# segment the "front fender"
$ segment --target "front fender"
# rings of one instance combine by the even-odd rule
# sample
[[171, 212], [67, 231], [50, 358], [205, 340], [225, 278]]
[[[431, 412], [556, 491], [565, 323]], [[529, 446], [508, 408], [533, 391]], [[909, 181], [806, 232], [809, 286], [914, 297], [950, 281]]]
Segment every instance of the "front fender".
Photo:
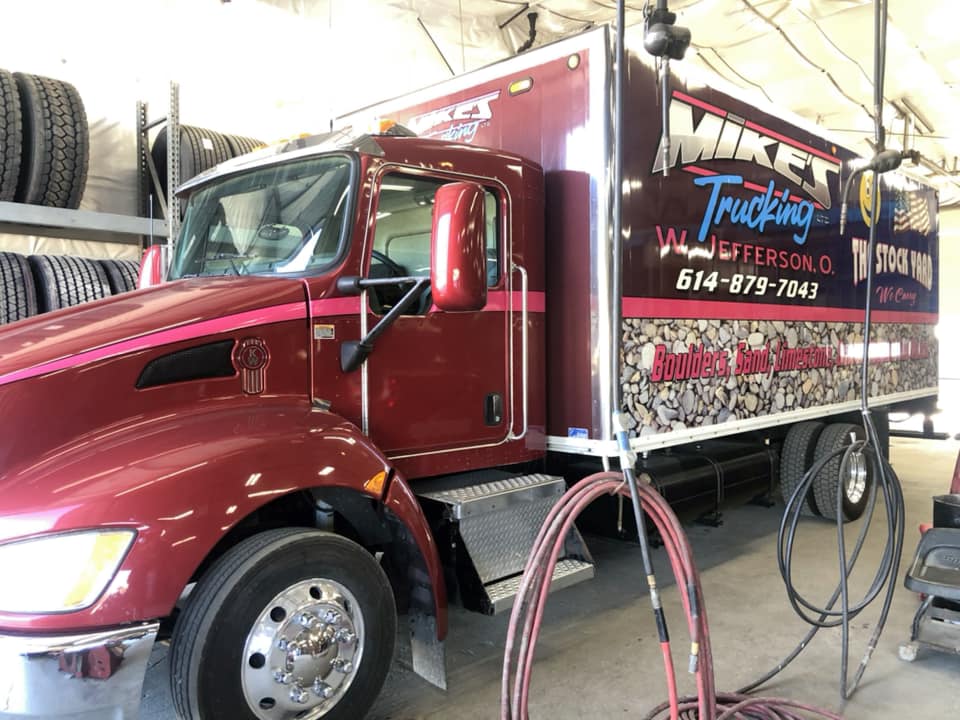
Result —
[[[362, 483], [389, 467], [382, 455], [354, 426], [337, 415], [313, 409], [305, 401], [289, 398], [259, 398], [255, 404], [242, 398], [215, 400], [193, 410], [144, 420], [132, 428], [87, 445], [74, 445], [50, 460], [28, 468], [0, 487], [7, 511], [0, 526], [0, 542], [39, 533], [108, 526], [136, 528], [137, 539], [109, 587], [94, 605], [81, 612], [39, 616], [0, 614], [0, 627], [41, 631], [114, 625], [169, 615], [185, 585], [209, 552], [238, 522], [263, 505], [283, 495], [318, 486], [345, 487], [381, 499], [365, 490]], [[402, 480], [394, 478], [386, 502], [412, 533], [432, 577], [438, 609], [442, 600], [442, 579], [437, 552], [422, 514]]]

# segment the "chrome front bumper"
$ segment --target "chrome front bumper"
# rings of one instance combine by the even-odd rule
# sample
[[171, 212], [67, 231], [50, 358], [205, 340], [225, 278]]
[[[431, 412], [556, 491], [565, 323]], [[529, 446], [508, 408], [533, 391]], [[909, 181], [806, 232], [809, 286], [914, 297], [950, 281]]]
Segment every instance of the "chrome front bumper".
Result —
[[145, 672], [158, 629], [158, 623], [145, 623], [113, 630], [69, 636], [14, 635], [0, 634], [0, 720], [137, 720]]

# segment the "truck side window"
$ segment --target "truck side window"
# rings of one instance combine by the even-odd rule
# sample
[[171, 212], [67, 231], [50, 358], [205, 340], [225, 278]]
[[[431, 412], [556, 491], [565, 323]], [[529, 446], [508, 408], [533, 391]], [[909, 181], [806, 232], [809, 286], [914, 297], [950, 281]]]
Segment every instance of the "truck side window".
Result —
[[[433, 201], [437, 189], [447, 181], [442, 179], [389, 173], [382, 179], [369, 274], [373, 278], [412, 276], [428, 276], [430, 272], [430, 242]], [[497, 194], [488, 188], [485, 192], [486, 208], [486, 240], [488, 286], [495, 286], [500, 279], [499, 244], [500, 215]], [[406, 288], [399, 286], [388, 286], [370, 290], [370, 307], [378, 314], [386, 311], [402, 297]], [[415, 303], [407, 314], [425, 314], [430, 308], [430, 297], [428, 292], [420, 303]]]

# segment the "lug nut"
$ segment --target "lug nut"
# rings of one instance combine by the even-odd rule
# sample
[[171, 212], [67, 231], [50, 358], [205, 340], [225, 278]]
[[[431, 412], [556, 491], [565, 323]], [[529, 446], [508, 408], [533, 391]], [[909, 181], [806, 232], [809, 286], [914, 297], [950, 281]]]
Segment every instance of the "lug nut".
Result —
[[335, 625], [341, 623], [342, 617], [340, 613], [334, 610], [329, 610], [324, 613], [323, 620], [325, 623]]
[[319, 697], [326, 700], [331, 698], [335, 692], [334, 688], [319, 679], [313, 684], [313, 692]]
[[304, 627], [310, 628], [317, 619], [316, 616], [309, 612], [305, 612], [300, 614], [297, 618], [297, 622]]
[[286, 685], [290, 684], [293, 680], [293, 676], [291, 672], [286, 671], [282, 669], [275, 669], [274, 674], [274, 678], [277, 683]]
[[296, 685], [290, 689], [290, 700], [298, 704], [306, 704], [309, 699], [309, 694], [305, 689], [298, 685]]
[[286, 652], [288, 648], [289, 643], [287, 639], [283, 637], [280, 637], [277, 642], [277, 646], [280, 651]]
[[348, 674], [352, 672], [353, 668], [352, 662], [338, 657], [332, 661], [331, 665], [334, 670], [344, 674]]
[[355, 642], [357, 638], [356, 634], [351, 630], [347, 628], [343, 628], [337, 632], [335, 638], [339, 644], [351, 644]]

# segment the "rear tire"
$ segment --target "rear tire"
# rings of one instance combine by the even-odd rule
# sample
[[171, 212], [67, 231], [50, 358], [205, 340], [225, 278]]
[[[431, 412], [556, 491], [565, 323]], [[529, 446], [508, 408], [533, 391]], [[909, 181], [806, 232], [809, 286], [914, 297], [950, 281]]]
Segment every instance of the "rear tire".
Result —
[[85, 111], [80, 95], [72, 84], [48, 78], [20, 73], [15, 74], [22, 109], [24, 148], [16, 201], [53, 207], [76, 209], [79, 205], [86, 181], [89, 159], [89, 133]]
[[176, 711], [183, 720], [292, 720], [301, 714], [326, 720], [356, 720], [364, 716], [380, 690], [391, 662], [396, 631], [396, 612], [392, 590], [382, 569], [367, 551], [344, 537], [304, 528], [265, 531], [242, 542], [218, 559], [199, 581], [179, 619], [173, 635], [171, 656], [171, 687]]
[[2, 293], [0, 300], [0, 324], [5, 324], [26, 318], [37, 314], [38, 308], [36, 289], [29, 263], [25, 257], [14, 253], [0, 253], [0, 289]]
[[30, 256], [29, 261], [37, 287], [40, 312], [47, 312], [111, 296], [111, 290], [107, 275], [102, 266], [95, 260], [65, 256]]
[[[872, 464], [865, 455], [861, 456], [865, 464], [865, 471], [862, 485], [851, 479], [847, 468], [842, 467], [843, 453], [837, 451], [851, 444], [850, 436], [852, 432], [858, 440], [864, 439], [865, 435], [862, 426], [849, 423], [835, 423], [827, 426], [818, 440], [816, 454], [817, 461], [832, 453], [837, 452], [824, 466], [815, 478], [813, 486], [816, 504], [824, 519], [835, 520], [842, 514], [843, 520], [847, 522], [858, 519], [865, 510], [873, 478]], [[837, 488], [842, 482], [843, 488], [841, 506], [837, 502]]]
[[21, 164], [22, 148], [22, 131], [21, 108], [16, 81], [10, 72], [0, 69], [0, 201], [12, 201], [15, 197]]
[[[824, 428], [824, 423], [816, 421], [808, 421], [795, 424], [789, 430], [783, 444], [780, 463], [781, 489], [784, 501], [788, 503], [794, 492], [801, 483], [806, 472], [813, 464], [817, 447], [817, 442]], [[820, 515], [815, 500], [812, 484], [804, 504], [805, 514]]]

